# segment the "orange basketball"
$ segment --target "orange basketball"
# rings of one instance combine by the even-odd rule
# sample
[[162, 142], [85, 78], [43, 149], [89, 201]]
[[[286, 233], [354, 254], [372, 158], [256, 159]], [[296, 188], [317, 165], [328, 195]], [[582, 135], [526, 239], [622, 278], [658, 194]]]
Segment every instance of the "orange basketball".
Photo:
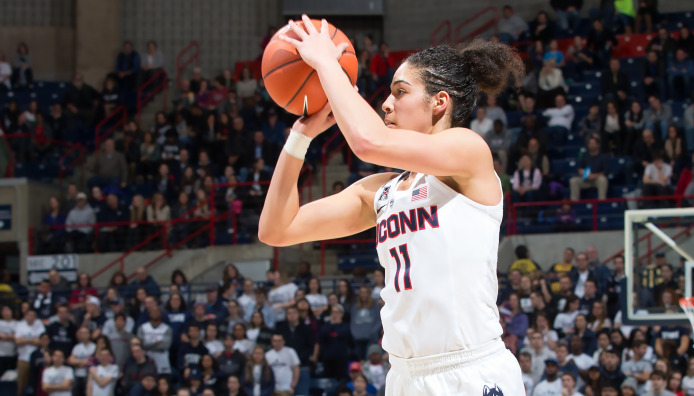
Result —
[[[265, 86], [269, 94], [277, 104], [289, 112], [298, 115], [311, 115], [321, 109], [327, 103], [327, 98], [323, 90], [316, 71], [302, 60], [298, 52], [294, 47], [278, 38], [279, 34], [285, 34], [292, 38], [299, 38], [287, 25], [281, 29], [272, 37], [263, 54], [261, 71]], [[336, 45], [345, 42], [349, 44], [339, 61], [343, 70], [348, 77], [352, 85], [356, 83], [358, 63], [354, 48], [345, 34], [329, 23], [329, 34]], [[321, 22], [317, 20], [310, 20], [319, 32], [321, 28]], [[303, 22], [296, 22], [299, 26], [305, 29]]]

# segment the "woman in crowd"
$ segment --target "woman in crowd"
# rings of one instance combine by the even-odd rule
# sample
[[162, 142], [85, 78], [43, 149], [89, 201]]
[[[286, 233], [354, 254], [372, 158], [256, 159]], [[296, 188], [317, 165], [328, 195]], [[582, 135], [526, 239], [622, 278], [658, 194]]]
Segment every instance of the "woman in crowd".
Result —
[[643, 108], [640, 102], [635, 100], [631, 104], [629, 110], [627, 110], [624, 116], [625, 138], [623, 144], [624, 151], [630, 153], [636, 141], [641, 138], [645, 123]]
[[667, 160], [672, 168], [672, 174], [675, 175], [679, 174], [684, 166], [686, 151], [686, 145], [682, 138], [680, 129], [675, 125], [671, 124], [668, 128], [666, 138], [664, 142], [664, 149]]
[[624, 141], [625, 141], [624, 121], [621, 114], [618, 111], [617, 103], [612, 101], [607, 103], [605, 117], [602, 123], [603, 130], [601, 131], [602, 153], [611, 153], [615, 155], [631, 154], [631, 151], [625, 151]]
[[212, 389], [216, 392], [223, 384], [220, 384], [219, 381], [220, 376], [218, 363], [211, 354], [203, 354], [200, 359], [200, 370], [203, 377], [202, 382], [203, 387], [207, 389]]
[[242, 309], [237, 300], [232, 299], [227, 302], [227, 316], [224, 323], [220, 327], [220, 333], [232, 333], [234, 326], [238, 323], [245, 323]]
[[371, 288], [367, 285], [362, 285], [359, 289], [358, 296], [355, 304], [353, 305], [350, 316], [350, 330], [354, 341], [355, 351], [359, 360], [363, 360], [367, 358], [366, 353], [367, 347], [371, 344], [377, 343], [381, 332], [381, 323], [380, 312], [381, 306], [374, 301], [371, 295]]
[[255, 94], [257, 87], [258, 87], [257, 82], [253, 77], [250, 69], [246, 64], [241, 71], [241, 78], [237, 81], [236, 86], [236, 91], [239, 98], [242, 101], [248, 98], [252, 98]]
[[[157, 191], [153, 194], [150, 205], [147, 206], [147, 221], [151, 223], [152, 233], [158, 232], [164, 225], [166, 223], [170, 222], [171, 218], [171, 213], [170, 208], [162, 193]], [[155, 249], [160, 249], [162, 245], [156, 242], [162, 240], [168, 236], [163, 234], [163, 236], [155, 239], [152, 243]]]
[[354, 289], [353, 289], [348, 281], [344, 279], [338, 280], [338, 291], [337, 291], [339, 303], [344, 308], [347, 313], [351, 311], [351, 308], [354, 303], [355, 297]]
[[234, 349], [238, 350], [242, 353], [248, 356], [253, 352], [254, 342], [247, 338], [247, 334], [246, 325], [243, 323], [237, 323], [233, 328], [233, 333], [235, 340]]
[[308, 289], [305, 298], [310, 303], [311, 309], [316, 317], [318, 317], [327, 309], [328, 303], [328, 298], [323, 294], [321, 289], [320, 282], [317, 278], [314, 277], [309, 279], [307, 286]]
[[267, 362], [265, 358], [265, 352], [262, 347], [257, 346], [253, 350], [251, 356], [245, 368], [243, 378], [243, 387], [247, 395], [258, 396], [269, 396], [273, 395], [275, 384], [274, 374], [272, 369]]
[[142, 175], [147, 180], [152, 179], [156, 171], [158, 162], [161, 158], [160, 145], [155, 142], [153, 133], [149, 132], [145, 132], [143, 135], [143, 139], [140, 148], [140, 168], [138, 173]]
[[235, 290], [240, 291], [244, 281], [244, 278], [241, 274], [236, 266], [232, 263], [228, 263], [224, 268], [222, 276], [222, 280], [219, 282], [220, 292], [221, 293], [230, 288], [234, 288]]
[[20, 89], [27, 88], [32, 89], [34, 80], [33, 75], [32, 59], [28, 47], [26, 43], [22, 42], [17, 46], [17, 51], [12, 61], [12, 86], [16, 89]]
[[144, 197], [140, 194], [135, 194], [132, 199], [130, 207], [130, 221], [128, 233], [128, 247], [132, 248], [141, 242], [145, 238], [147, 225], [145, 224], [146, 220], [146, 207]]
[[247, 334], [247, 338], [255, 343], [256, 346], [260, 346], [266, 351], [273, 347], [271, 341], [273, 333], [272, 330], [267, 327], [263, 315], [259, 312], [254, 312], [251, 316], [251, 320]]
[[77, 284], [71, 293], [69, 301], [69, 307], [76, 317], [82, 317], [81, 313], [84, 312], [86, 305], [86, 299], [90, 296], [98, 296], [99, 294], [97, 290], [92, 285], [90, 274], [84, 273], [80, 273], [77, 280]]
[[241, 386], [240, 378], [235, 375], [232, 375], [228, 377], [226, 384], [226, 396], [248, 396], [245, 390]]
[[574, 321], [576, 317], [579, 313], [580, 300], [574, 295], [570, 295], [566, 300], [564, 311], [560, 313], [556, 316], [554, 321], [553, 328], [559, 332], [561, 332], [561, 335], [567, 334], [572, 331], [574, 325]]
[[155, 394], [154, 392], [154, 396], [170, 396], [175, 394], [172, 388], [168, 378], [164, 377], [160, 377], [157, 382], [157, 388]]
[[608, 329], [612, 328], [612, 322], [608, 316], [607, 318], [607, 310], [605, 304], [601, 301], [594, 301], [591, 313], [592, 321], [588, 326], [589, 329], [596, 333], [603, 329]]
[[66, 217], [65, 213], [61, 211], [60, 203], [57, 197], [51, 197], [49, 200], [49, 210], [44, 217], [43, 225], [45, 228], [42, 233], [41, 242], [41, 251], [48, 254], [59, 253], [63, 251], [65, 244], [65, 228], [64, 228]]
[[206, 325], [204, 339], [204, 343], [209, 353], [215, 358], [219, 356], [224, 350], [224, 345], [219, 339], [219, 326], [215, 323], [211, 322]]

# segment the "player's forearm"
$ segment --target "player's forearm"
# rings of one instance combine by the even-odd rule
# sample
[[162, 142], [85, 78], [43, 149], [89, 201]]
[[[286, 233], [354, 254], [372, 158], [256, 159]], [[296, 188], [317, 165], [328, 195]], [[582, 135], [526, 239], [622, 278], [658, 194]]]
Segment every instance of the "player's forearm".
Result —
[[369, 104], [363, 99], [351, 85], [340, 65], [337, 61], [332, 61], [318, 67], [317, 72], [323, 88], [327, 96], [336, 120], [351, 149], [361, 158], [362, 154], [369, 152], [371, 147], [376, 143], [376, 139], [382, 137], [387, 130], [382, 120]]
[[304, 162], [290, 155], [284, 150], [282, 150], [277, 165], [273, 174], [259, 222], [259, 229], [258, 233], [259, 239], [265, 243], [276, 246], [283, 244], [284, 234], [295, 217], [299, 209], [299, 200], [297, 184], [299, 175]]

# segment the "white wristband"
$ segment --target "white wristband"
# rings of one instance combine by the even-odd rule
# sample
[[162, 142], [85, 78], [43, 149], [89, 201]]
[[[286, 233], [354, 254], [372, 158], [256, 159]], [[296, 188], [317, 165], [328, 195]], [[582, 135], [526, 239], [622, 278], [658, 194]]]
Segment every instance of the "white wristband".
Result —
[[284, 146], [284, 150], [290, 155], [300, 160], [304, 160], [306, 153], [312, 139], [306, 136], [296, 132], [290, 129], [290, 133], [288, 137]]

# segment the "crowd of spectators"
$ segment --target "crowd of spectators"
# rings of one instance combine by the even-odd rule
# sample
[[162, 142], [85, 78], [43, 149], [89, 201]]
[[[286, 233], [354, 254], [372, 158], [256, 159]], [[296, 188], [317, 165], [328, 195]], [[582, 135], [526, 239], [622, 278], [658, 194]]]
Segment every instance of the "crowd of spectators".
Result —
[[283, 272], [268, 270], [266, 281], [256, 282], [244, 278], [233, 264], [227, 264], [218, 284], [190, 285], [183, 272], [176, 270], [171, 274], [171, 284], [164, 289], [142, 268], [137, 269], [132, 283], [120, 272], [114, 273], [106, 289], [98, 290], [92, 286], [89, 275], [81, 273], [73, 286], [54, 269], [29, 298], [26, 288], [10, 284], [3, 288], [4, 305], [0, 309], [0, 377], [17, 382], [18, 395], [38, 394], [61, 395], [170, 395], [182, 388], [191, 395], [203, 395], [209, 390], [214, 395], [273, 395], [308, 394], [311, 376], [329, 379], [327, 387], [332, 394], [374, 394], [383, 387], [388, 368], [386, 355], [379, 345], [381, 336], [380, 309], [383, 303], [379, 293], [384, 284], [384, 271], [376, 271], [373, 281], [363, 276], [339, 280], [333, 293], [322, 293], [320, 280], [312, 275], [308, 263], [302, 263], [294, 280], [290, 281]]
[[[311, 273], [309, 263], [302, 263], [291, 281], [283, 272], [269, 270], [265, 281], [246, 280], [233, 264], [227, 264], [218, 284], [190, 285], [182, 271], [173, 271], [170, 285], [161, 286], [141, 267], [129, 285], [124, 274], [115, 272], [107, 288], [97, 291], [87, 274], [81, 274], [72, 286], [54, 269], [27, 301], [4, 305], [0, 311], [0, 372], [15, 369], [19, 394], [50, 394], [63, 390], [79, 396], [89, 388], [104, 395], [168, 395], [180, 388], [191, 394], [269, 395], [308, 394], [311, 385], [324, 387], [327, 394], [381, 395], [389, 367], [387, 354], [381, 349], [380, 290], [385, 286], [382, 268], [367, 277], [363, 270], [349, 277], [321, 281]], [[594, 246], [578, 252], [567, 246], [556, 263], [535, 263], [528, 247], [520, 245], [507, 273], [499, 274], [498, 308], [505, 346], [518, 357], [528, 396], [688, 395], [694, 392], [694, 364], [691, 327], [676, 325], [627, 325], [619, 297], [625, 288], [624, 260], [620, 255], [604, 263]], [[638, 312], [672, 312], [678, 310], [677, 301], [684, 292], [684, 260], [674, 265], [659, 251], [653, 263], [636, 269], [632, 280], [635, 284], [634, 303]], [[5, 302], [25, 295], [27, 289], [15, 284], [3, 284]], [[328, 294], [322, 285], [335, 288]]]
[[[552, 20], [547, 12], [541, 11], [533, 21], [526, 22], [516, 14], [511, 6], [505, 6], [493, 39], [517, 45], [526, 59], [526, 74], [519, 94], [508, 93], [481, 101], [486, 110], [478, 109], [470, 128], [486, 138], [500, 163], [499, 170], [506, 173], [514, 201], [543, 201], [569, 198], [574, 201], [586, 196], [581, 193], [587, 189], [596, 189], [598, 199], [606, 199], [615, 169], [610, 164], [612, 158], [622, 158], [626, 166], [618, 185], [640, 190], [643, 196], [683, 194], [691, 182], [692, 150], [694, 146], [694, 102], [690, 89], [694, 76], [694, 38], [688, 25], [681, 23], [676, 31], [668, 31], [668, 22], [658, 14], [656, 1], [642, 1], [636, 9], [627, 7], [626, 2], [601, 2], [601, 9], [589, 9], [590, 19], [581, 19], [583, 1], [551, 1], [557, 20]], [[616, 34], [649, 32], [653, 35], [645, 50], [645, 58], [612, 58], [613, 49], [619, 45]], [[576, 161], [575, 174], [568, 178], [563, 169], [552, 169], [555, 163], [549, 159], [569, 158]], [[668, 200], [645, 201], [644, 207], [672, 205]], [[679, 118], [673, 116], [674, 106], [687, 107]], [[558, 36], [573, 43], [559, 50]], [[640, 70], [626, 69], [633, 62], [642, 65]], [[506, 113], [514, 113], [513, 121], [506, 122]], [[490, 115], [490, 108], [499, 109], [503, 111]], [[585, 147], [575, 151], [571, 149], [585, 143]], [[599, 95], [585, 94], [591, 90]], [[530, 147], [539, 144], [539, 150]]]

